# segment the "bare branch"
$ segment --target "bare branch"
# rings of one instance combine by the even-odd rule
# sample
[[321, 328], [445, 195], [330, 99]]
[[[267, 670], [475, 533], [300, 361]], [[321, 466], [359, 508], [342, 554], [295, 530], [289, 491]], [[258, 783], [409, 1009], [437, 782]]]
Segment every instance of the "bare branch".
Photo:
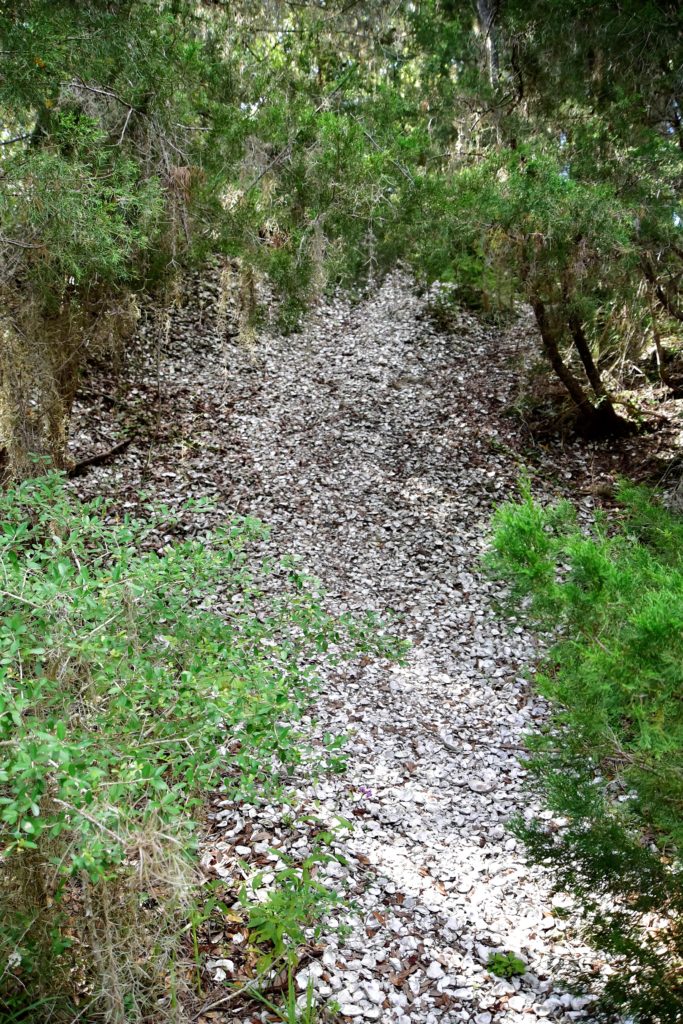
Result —
[[24, 141], [31, 138], [31, 133], [25, 133], [7, 140], [0, 141], [0, 145], [3, 146], [10, 145], [19, 142]]
[[119, 139], [117, 145], [121, 145], [124, 139], [130, 119], [134, 111], [132, 106], [128, 111]]
[[[364, 135], [377, 151], [382, 152], [382, 148], [379, 144], [362, 123], [359, 118], [354, 115], [352, 115], [354, 121], [360, 125]], [[415, 185], [415, 180], [406, 167], [393, 157], [390, 162], [398, 169], [411, 184]]]
[[39, 249], [44, 247], [43, 243], [33, 243], [23, 242], [19, 240], [9, 238], [5, 236], [0, 236], [0, 244], [7, 244], [26, 249]]

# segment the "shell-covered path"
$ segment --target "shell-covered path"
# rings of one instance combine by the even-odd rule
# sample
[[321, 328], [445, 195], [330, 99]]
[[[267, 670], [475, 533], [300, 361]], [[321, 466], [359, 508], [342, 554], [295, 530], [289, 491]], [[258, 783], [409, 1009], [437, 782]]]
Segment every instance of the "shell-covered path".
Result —
[[[237, 512], [257, 515], [271, 526], [273, 549], [298, 553], [338, 608], [391, 610], [412, 647], [404, 667], [375, 662], [336, 669], [327, 675], [315, 709], [315, 734], [346, 732], [348, 771], [316, 783], [300, 782], [300, 811], [332, 824], [340, 817], [353, 821], [353, 833], [340, 831], [334, 845], [348, 863], [332, 861], [320, 874], [355, 901], [359, 912], [348, 936], [331, 914], [326, 951], [302, 969], [298, 981], [303, 990], [310, 974], [323, 1001], [336, 1000], [345, 1019], [418, 1024], [464, 1021], [527, 1024], [536, 1017], [562, 1021], [591, 1016], [585, 999], [564, 993], [557, 983], [557, 961], [568, 952], [592, 965], [593, 955], [575, 935], [573, 918], [561, 897], [551, 899], [546, 882], [505, 827], [510, 816], [529, 808], [519, 759], [521, 738], [545, 712], [524, 674], [535, 658], [532, 640], [519, 624], [503, 622], [492, 605], [497, 590], [480, 569], [494, 504], [513, 493], [520, 467], [501, 432], [501, 409], [516, 389], [514, 341], [462, 314], [449, 333], [438, 333], [408, 281], [398, 276], [388, 280], [375, 296], [354, 307], [341, 301], [319, 308], [302, 333], [285, 338], [264, 336], [249, 349], [205, 339], [189, 308], [177, 314], [159, 370], [165, 410], [179, 426], [153, 456], [133, 444], [120, 464], [91, 474], [97, 489], [128, 487], [132, 502], [139, 480], [171, 504], [192, 494], [217, 493]], [[279, 807], [241, 807], [238, 816], [218, 801], [211, 855], [228, 865], [238, 858], [276, 861], [272, 846], [302, 857], [310, 840]], [[505, 982], [485, 969], [494, 951], [514, 951], [529, 965], [525, 977]], [[259, 1020], [258, 1010], [233, 1019]], [[215, 963], [218, 980], [230, 965]]]

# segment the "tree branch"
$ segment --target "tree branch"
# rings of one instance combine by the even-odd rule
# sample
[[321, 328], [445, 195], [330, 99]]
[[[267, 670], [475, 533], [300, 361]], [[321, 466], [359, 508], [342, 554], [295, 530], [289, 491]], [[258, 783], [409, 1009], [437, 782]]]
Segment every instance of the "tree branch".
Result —
[[683, 323], [683, 311], [658, 280], [655, 270], [650, 260], [645, 259], [642, 264], [644, 274], [647, 280], [653, 287], [655, 296], [660, 307], [671, 316]]
[[133, 442], [133, 437], [129, 437], [116, 444], [111, 448], [104, 452], [96, 454], [79, 461], [71, 468], [67, 474], [69, 478], [73, 478], [82, 475], [85, 470], [91, 466], [100, 465], [108, 461], [126, 449]]
[[25, 133], [7, 140], [0, 141], [0, 146], [4, 146], [13, 144], [22, 141], [26, 140], [31, 138], [31, 133]]

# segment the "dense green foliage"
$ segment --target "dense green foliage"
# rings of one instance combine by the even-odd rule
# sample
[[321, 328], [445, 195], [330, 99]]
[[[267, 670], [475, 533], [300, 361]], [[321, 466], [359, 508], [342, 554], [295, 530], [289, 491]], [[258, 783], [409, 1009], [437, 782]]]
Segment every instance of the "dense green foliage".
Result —
[[264, 274], [274, 287], [281, 324], [295, 326], [307, 302], [327, 286], [365, 284], [403, 258], [425, 279], [453, 279], [467, 297], [489, 307], [524, 299], [533, 305], [544, 351], [588, 431], [625, 430], [613, 404], [619, 360], [655, 343], [659, 356], [683, 317], [678, 298], [681, 268], [679, 195], [682, 177], [680, 10], [674, 3], [546, 2], [423, 0], [418, 4], [270, 3], [219, 4], [180, 0], [62, 3], [33, 0], [0, 9], [0, 38], [3, 54], [0, 202], [0, 280], [4, 301], [0, 428], [15, 473], [30, 472], [29, 451], [44, 451], [62, 463], [69, 411], [82, 354], [131, 335], [135, 322], [134, 294], [153, 288], [169, 290], [186, 263], [212, 255], [234, 262], [245, 331], [258, 320], [258, 281]]
[[[0, 885], [3, 924], [0, 1006], [44, 997], [46, 1018], [58, 1019], [65, 998], [92, 993], [92, 1013], [103, 1011], [107, 1020], [134, 1020], [173, 979], [181, 933], [197, 890], [194, 850], [206, 792], [221, 785], [226, 795], [248, 800], [277, 797], [287, 768], [305, 757], [305, 742], [295, 724], [315, 691], [314, 657], [333, 645], [340, 655], [361, 651], [388, 652], [396, 648], [377, 634], [370, 622], [331, 618], [322, 609], [314, 583], [286, 564], [290, 589], [275, 600], [262, 591], [269, 570], [249, 556], [249, 544], [264, 533], [257, 521], [233, 521], [212, 535], [154, 550], [151, 531], [168, 522], [163, 513], [148, 522], [116, 521], [100, 500], [82, 506], [65, 492], [59, 476], [49, 476], [0, 497], [0, 564], [4, 617], [0, 635], [0, 832], [3, 850]], [[259, 904], [261, 929], [273, 915], [281, 919], [276, 950], [298, 935], [314, 910], [315, 886], [294, 885], [290, 870], [273, 907]]]
[[332, 113], [335, 100], [354, 81], [353, 41], [339, 54], [329, 51], [324, 72], [314, 51], [330, 46], [303, 13], [293, 20], [279, 5], [219, 5], [180, 0], [55, 3], [36, 0], [0, 7], [0, 44], [4, 58], [0, 89], [0, 288], [4, 307], [0, 353], [0, 435], [15, 476], [32, 472], [31, 453], [44, 453], [63, 465], [70, 408], [84, 355], [116, 347], [130, 337], [136, 325], [136, 294], [156, 291], [166, 304], [184, 268], [210, 255], [233, 261], [247, 329], [255, 317], [254, 276], [266, 272], [279, 298], [280, 321], [291, 325], [323, 280], [322, 262], [337, 266], [340, 254], [331, 242], [353, 248], [369, 217], [377, 167], [362, 154], [363, 129], [353, 118]]
[[493, 566], [511, 582], [513, 600], [540, 629], [552, 631], [553, 641], [535, 680], [551, 702], [552, 717], [546, 731], [531, 739], [533, 776], [550, 808], [569, 820], [566, 828], [551, 831], [541, 819], [519, 827], [534, 856], [552, 867], [559, 888], [574, 891], [584, 911], [592, 942], [612, 956], [617, 970], [608, 979], [602, 1005], [605, 1011], [625, 1011], [640, 1022], [677, 1022], [683, 1008], [683, 878], [680, 859], [683, 848], [683, 521], [663, 509], [647, 490], [623, 486], [619, 495], [621, 507], [617, 526], [598, 516], [591, 532], [582, 529], [569, 502], [543, 509], [526, 493], [521, 503], [505, 506], [497, 513]]
[[[599, 2], [479, 3], [492, 16], [488, 31], [473, 37], [467, 4], [435, 2], [418, 5], [411, 20], [423, 52], [412, 60], [429, 120], [419, 201], [411, 207], [417, 262], [431, 276], [447, 276], [489, 305], [503, 305], [520, 296], [533, 306], [544, 352], [572, 400], [584, 428], [595, 433], [627, 429], [614, 412], [611, 391], [619, 386], [619, 359], [637, 357], [643, 347], [679, 333], [680, 310], [675, 298], [681, 271], [680, 195], [683, 151], [680, 140], [681, 16], [679, 5]], [[488, 48], [488, 75], [482, 68]], [[653, 47], [643, 41], [657, 36]]]
[[[365, 288], [403, 260], [422, 283], [450, 281], [457, 296], [489, 313], [525, 301], [534, 310], [541, 350], [570, 398], [578, 427], [595, 435], [632, 429], [630, 396], [622, 393], [621, 367], [653, 348], [665, 384], [668, 350], [680, 345], [683, 218], [683, 8], [672, 0], [421, 0], [414, 2], [150, 0], [7, 0], [0, 5], [0, 468], [16, 479], [36, 472], [35, 453], [66, 467], [70, 409], [87, 356], [117, 351], [133, 337], [141, 302], [169, 307], [188, 267], [210, 258], [222, 266], [222, 288], [236, 300], [240, 332], [246, 339], [265, 315], [287, 330], [296, 327], [309, 302], [334, 287]], [[290, 600], [275, 607], [260, 596], [243, 547], [258, 527], [237, 523], [209, 540], [144, 554], [148, 527], [110, 522], [103, 506], [76, 507], [53, 480], [4, 498], [3, 599], [2, 836], [9, 850], [3, 894], [12, 924], [2, 940], [23, 951], [11, 962], [9, 1000], [35, 976], [53, 987], [108, 992], [112, 1020], [138, 998], [139, 980], [119, 976], [87, 909], [88, 899], [131, 935], [149, 935], [153, 915], [132, 882], [131, 866], [153, 832], [164, 840], [155, 850], [169, 924], [155, 941], [164, 980], [192, 881], [186, 853], [199, 792], [216, 779], [218, 737], [235, 730], [229, 785], [248, 790], [277, 783], [280, 763], [298, 754], [291, 723], [311, 693], [312, 677], [300, 660], [338, 634], [308, 586], [293, 575]], [[567, 507], [543, 512], [529, 501], [499, 517], [499, 569], [514, 578], [536, 622], [561, 631], [541, 684], [557, 708], [552, 730], [540, 740], [535, 767], [549, 801], [572, 822], [559, 836], [531, 829], [527, 840], [582, 897], [596, 940], [625, 966], [609, 983], [604, 1006], [626, 1006], [641, 1020], [670, 1020], [681, 953], [679, 876], [672, 866], [681, 844], [681, 526], [635, 492], [628, 492], [618, 533], [599, 521], [591, 537], [581, 534]], [[280, 942], [277, 912], [293, 922], [315, 894], [289, 877], [259, 926]], [[212, 613], [206, 597], [222, 587], [240, 597], [227, 622]], [[647, 932], [642, 915], [662, 916], [665, 927]], [[76, 919], [83, 929], [74, 939], [64, 922]], [[114, 973], [90, 982], [97, 963]], [[351, 646], [366, 643], [349, 624]], [[173, 898], [161, 877], [178, 879]]]

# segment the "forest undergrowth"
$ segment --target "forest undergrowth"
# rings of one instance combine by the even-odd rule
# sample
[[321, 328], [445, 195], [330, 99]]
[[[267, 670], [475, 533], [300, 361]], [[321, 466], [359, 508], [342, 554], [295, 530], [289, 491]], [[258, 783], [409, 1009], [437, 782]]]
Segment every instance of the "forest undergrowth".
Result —
[[558, 891], [572, 892], [578, 900], [589, 939], [610, 958], [611, 970], [596, 1011], [606, 1018], [623, 1012], [640, 1021], [679, 1021], [683, 1007], [683, 882], [679, 860], [683, 837], [683, 561], [683, 521], [646, 488], [623, 484], [618, 490], [613, 514], [597, 513], [589, 529], [579, 522], [571, 501], [546, 507], [534, 501], [527, 481], [521, 502], [504, 505], [494, 516], [494, 551], [489, 561], [493, 570], [511, 583], [510, 602], [537, 628], [555, 638], [533, 680], [552, 707], [551, 719], [538, 734], [529, 737], [531, 785], [541, 792], [545, 804], [566, 820], [564, 829], [549, 828], [540, 817], [513, 826], [535, 860], [551, 868]]
[[[311, 857], [283, 868], [268, 895], [226, 879], [202, 879], [196, 860], [205, 793], [217, 787], [230, 799], [287, 799], [287, 766], [307, 762], [307, 738], [296, 722], [315, 699], [318, 660], [330, 650], [399, 657], [402, 645], [378, 634], [376, 624], [333, 619], [323, 611], [318, 586], [285, 560], [289, 596], [272, 604], [263, 570], [247, 554], [266, 529], [255, 520], [235, 520], [219, 531], [179, 544], [171, 539], [208, 508], [202, 503], [154, 512], [143, 523], [121, 519], [120, 500], [77, 502], [53, 475], [5, 495], [4, 577], [8, 599], [15, 603], [4, 635], [9, 692], [7, 793], [2, 817], [11, 855], [4, 893], [8, 919], [4, 999], [9, 1019], [97, 1019], [133, 1021], [154, 1013], [177, 1020], [203, 1006], [223, 1012], [254, 999], [289, 1023], [335, 1016], [334, 1000], [325, 1007], [295, 983], [296, 970], [325, 935], [324, 918], [342, 897], [316, 877], [331, 855], [331, 835], [322, 824]], [[588, 937], [616, 968], [591, 1015], [630, 1013], [640, 1022], [677, 1021], [680, 1009], [681, 895], [677, 862], [680, 822], [680, 520], [648, 489], [601, 487], [605, 511], [596, 515], [590, 532], [575, 519], [571, 500], [555, 508], [534, 503], [528, 488], [520, 504], [503, 505], [494, 519], [493, 572], [511, 582], [513, 603], [527, 597], [527, 618], [535, 628], [560, 634], [535, 682], [556, 709], [546, 729], [530, 738], [532, 783], [544, 806], [568, 822], [560, 832], [526, 820], [514, 826], [535, 860], [549, 868], [560, 892], [572, 892], [582, 910]], [[204, 998], [206, 938], [219, 920], [249, 935], [236, 988]], [[647, 436], [593, 449], [592, 460], [564, 493], [614, 478], [621, 466], [639, 465], [639, 475], [661, 472]], [[548, 463], [542, 422], [536, 434], [525, 413], [507, 439], [527, 449], [535, 480], [544, 487], [563, 464], [562, 441]], [[498, 953], [490, 969], [505, 976], [522, 960]], [[330, 736], [329, 769], [344, 768], [334, 737]], [[568, 973], [566, 982], [590, 990], [593, 979]], [[501, 422], [513, 423], [521, 414], [510, 408]]]
[[[672, 1024], [682, 1019], [681, 397], [683, 394], [683, 8], [675, 0], [6, 0], [0, 4], [0, 1010], [8, 1024], [158, 1024], [229, 1012], [241, 997], [232, 988], [208, 1009], [202, 943], [217, 918], [239, 922], [245, 951], [235, 962], [262, 1014], [311, 1024], [319, 1010], [312, 989], [296, 993], [296, 967], [339, 897], [319, 870], [335, 855], [324, 827], [308, 858], [281, 864], [271, 895], [202, 877], [198, 856], [209, 791], [234, 801], [287, 800], [293, 770], [342, 770], [341, 739], [331, 733], [314, 754], [304, 723], [335, 658], [401, 658], [406, 648], [374, 617], [329, 613], [319, 583], [285, 560], [261, 558], [268, 527], [249, 515], [225, 521], [186, 495], [234, 493], [271, 507], [281, 525], [306, 525], [307, 537], [323, 529], [301, 510], [321, 510], [329, 528], [326, 542], [358, 558], [356, 524], [375, 559], [362, 596], [371, 599], [387, 563], [394, 592], [419, 607], [419, 589], [440, 593], [431, 620], [463, 613], [473, 578], [481, 601], [468, 619], [465, 645], [452, 625], [429, 664], [448, 663], [450, 686], [461, 685], [455, 649], [480, 692], [527, 710], [510, 674], [514, 657], [476, 677], [481, 619], [492, 578], [508, 586], [532, 634], [551, 645], [540, 666], [528, 666], [551, 717], [532, 740], [530, 805], [541, 799], [549, 816], [514, 826], [532, 857], [582, 908], [586, 934], [607, 966], [592, 1013], [640, 1024]], [[493, 949], [496, 1013], [527, 1012], [514, 948]], [[400, 977], [404, 1002], [487, 998], [480, 974], [446, 995]], [[304, 382], [288, 375], [300, 338], [319, 311], [339, 312], [338, 332], [298, 354]], [[211, 286], [199, 317], [172, 350], [190, 279]], [[347, 298], [380, 294], [391, 304], [365, 335]], [[525, 491], [484, 524], [476, 517], [512, 494], [511, 470], [534, 474], [538, 492]], [[250, 448], [249, 428], [283, 440], [290, 476], [275, 469], [259, 436]], [[492, 538], [489, 583], [468, 559]], [[174, 507], [141, 498], [168, 482]], [[125, 376], [137, 359], [142, 381], [126, 393]], [[488, 1006], [457, 1019], [493, 1024]], [[456, 325], [446, 345], [433, 321]], [[501, 661], [501, 645], [481, 626], [488, 647]], [[268, 388], [281, 384], [275, 420]]]
[[[207, 794], [215, 790], [237, 801], [288, 799], [287, 768], [307, 760], [307, 737], [297, 723], [314, 698], [319, 658], [399, 657], [403, 647], [370, 619], [327, 615], [317, 585], [286, 560], [278, 568], [289, 584], [274, 600], [264, 597], [263, 582], [275, 568], [250, 557], [250, 549], [265, 529], [257, 520], [235, 518], [206, 536], [158, 548], [158, 530], [173, 528], [169, 510], [149, 508], [146, 520], [121, 519], [101, 500], [79, 503], [56, 473], [26, 483], [0, 496], [2, 597], [6, 614], [0, 635], [2, 676], [0, 832], [3, 846], [0, 898], [2, 913], [0, 1003], [3, 1021], [185, 1020], [203, 1000], [199, 935], [213, 913], [245, 919], [251, 934], [251, 990], [256, 997], [281, 970], [290, 970], [335, 894], [313, 878], [311, 867], [327, 862], [327, 834], [322, 828], [317, 848], [303, 864], [281, 871], [265, 903], [234, 881], [218, 893], [200, 872], [197, 852]], [[311, 771], [331, 770], [336, 760], [334, 736], [330, 738], [329, 764], [311, 763]]]

